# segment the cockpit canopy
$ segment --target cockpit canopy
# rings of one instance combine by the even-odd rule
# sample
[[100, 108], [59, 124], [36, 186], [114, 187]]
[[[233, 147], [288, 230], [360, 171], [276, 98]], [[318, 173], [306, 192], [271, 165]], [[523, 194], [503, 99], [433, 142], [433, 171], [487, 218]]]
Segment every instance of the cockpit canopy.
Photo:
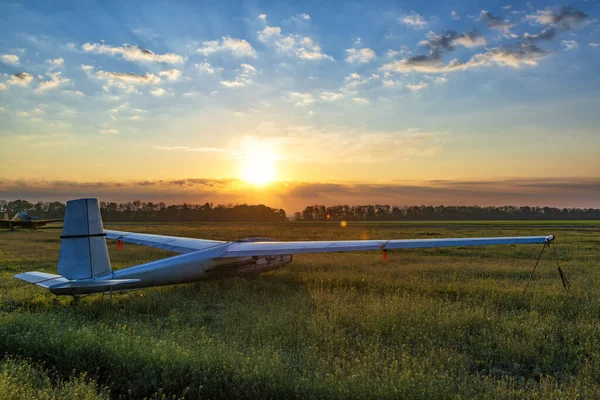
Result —
[[27, 221], [34, 219], [24, 211], [19, 211], [13, 218], [13, 220], [16, 220]]

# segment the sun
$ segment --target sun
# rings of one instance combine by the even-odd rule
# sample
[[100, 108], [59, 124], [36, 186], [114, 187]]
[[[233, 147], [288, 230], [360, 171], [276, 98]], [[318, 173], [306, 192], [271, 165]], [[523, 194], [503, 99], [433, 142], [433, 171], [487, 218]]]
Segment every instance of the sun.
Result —
[[241, 170], [241, 178], [245, 181], [254, 185], [263, 186], [269, 184], [275, 179], [276, 171], [275, 160], [276, 162], [276, 154], [272, 147], [265, 143], [254, 140], [246, 140], [243, 144], [245, 148], [244, 155], [244, 159]]

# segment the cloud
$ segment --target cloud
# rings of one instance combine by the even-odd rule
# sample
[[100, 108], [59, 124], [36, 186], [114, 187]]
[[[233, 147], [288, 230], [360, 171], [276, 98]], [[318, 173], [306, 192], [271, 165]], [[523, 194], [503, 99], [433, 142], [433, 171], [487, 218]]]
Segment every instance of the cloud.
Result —
[[551, 41], [555, 38], [556, 34], [556, 29], [554, 28], [547, 28], [538, 33], [539, 34], [534, 34], [524, 33], [522, 39], [528, 41]]
[[174, 53], [156, 54], [150, 50], [144, 49], [137, 45], [133, 45], [125, 44], [121, 47], [115, 47], [101, 43], [85, 43], [81, 48], [86, 52], [92, 52], [100, 54], [106, 54], [114, 56], [120, 55], [125, 59], [129, 61], [134, 61], [153, 62], [173, 64], [179, 64], [185, 61], [184, 57]]
[[110, 110], [109, 112], [115, 114], [119, 112], [127, 109], [130, 108], [130, 103], [126, 102]]
[[294, 105], [297, 106], [305, 106], [311, 103], [313, 103], [314, 99], [312, 95], [313, 94], [307, 93], [291, 92], [288, 96], [289, 100], [295, 103]]
[[258, 19], [262, 20], [262, 21], [266, 22], [267, 16], [266, 14], [260, 14], [258, 17]]
[[[476, 54], [466, 61], [454, 59], [445, 64], [442, 60], [443, 54], [454, 50], [456, 45], [471, 47], [482, 46], [486, 44], [485, 40], [481, 34], [475, 31], [467, 32], [459, 35], [452, 31], [442, 34], [428, 33], [428, 39], [419, 43], [429, 49], [429, 55], [419, 55], [388, 63], [380, 67], [381, 71], [402, 73], [411, 72], [444, 73], [494, 65], [506, 67], [519, 68], [523, 66], [536, 66], [540, 60], [551, 52], [540, 49], [534, 43], [538, 41], [550, 41], [554, 39], [557, 33], [556, 29], [571, 29], [586, 23], [587, 15], [568, 7], [563, 7], [558, 9], [550, 9], [536, 12], [538, 13], [527, 17], [549, 27], [536, 34], [524, 33], [521, 41], [511, 45], [503, 46], [489, 49], [485, 52]], [[504, 21], [482, 9], [479, 19], [487, 21], [491, 28], [507, 31], [513, 24], [509, 21]], [[565, 46], [569, 49], [573, 49], [575, 45], [568, 40]], [[517, 38], [519, 36], [507, 33], [510, 38]]]
[[133, 73], [109, 72], [100, 70], [96, 72], [96, 76], [98, 79], [105, 80], [106, 84], [102, 87], [105, 91], [109, 91], [111, 87], [115, 87], [128, 94], [138, 94], [140, 93], [135, 86], [141, 85], [158, 84], [161, 80], [159, 76], [149, 73], [142, 75], [137, 75]]
[[[145, 110], [137, 108], [131, 108], [130, 104], [127, 102], [109, 110], [109, 114], [110, 118], [114, 121], [118, 121], [118, 117], [121, 115], [127, 117], [131, 120], [142, 120], [143, 118], [138, 114], [147, 112]], [[104, 126], [106, 127], [108, 124], [107, 122]]]
[[327, 92], [321, 92], [319, 96], [321, 100], [331, 102], [336, 101], [342, 98], [344, 94], [334, 92], [330, 92], [326, 91]]
[[578, 48], [579, 47], [578, 43], [574, 40], [562, 40], [561, 44], [564, 46], [567, 51], [574, 50]]
[[[447, 72], [452, 69], [459, 68], [459, 60], [453, 60], [450, 65], [444, 66], [441, 60], [442, 55], [447, 52], [453, 51], [457, 45], [469, 48], [480, 46], [484, 46], [486, 43], [485, 39], [478, 31], [469, 31], [459, 34], [454, 31], [447, 31], [441, 34], [437, 34], [433, 32], [429, 32], [426, 40], [419, 42], [419, 45], [426, 47], [429, 51], [429, 55], [419, 55], [406, 58], [400, 61], [396, 61], [384, 65], [379, 69], [384, 71], [407, 72]], [[464, 69], [464, 65], [460, 68]]]
[[21, 72], [19, 73], [11, 74], [9, 80], [6, 82], [10, 85], [28, 86], [33, 80], [33, 76], [30, 74], [26, 72]]
[[96, 76], [101, 79], [109, 80], [113, 79], [123, 81], [132, 84], [156, 84], [160, 82], [160, 78], [152, 73], [148, 73], [143, 75], [137, 75], [133, 73], [107, 72], [105, 71], [97, 71]]
[[180, 70], [176, 69], [172, 69], [170, 70], [162, 71], [157, 74], [160, 76], [164, 76], [167, 80], [172, 81], [178, 80], [181, 77], [182, 73]]
[[367, 63], [371, 61], [377, 57], [375, 53], [372, 49], [366, 48], [361, 49], [347, 49], [345, 50], [348, 55], [345, 60], [346, 62], [351, 63]]
[[229, 153], [230, 151], [225, 149], [212, 147], [200, 147], [178, 146], [163, 146], [153, 145], [150, 147], [156, 150], [167, 151], [175, 151], [194, 152], [198, 152]]
[[386, 54], [388, 57], [392, 58], [398, 55], [409, 55], [411, 54], [411, 50], [406, 45], [402, 45], [404, 46], [401, 46], [400, 50], [395, 50], [389, 49]]
[[439, 77], [434, 77], [427, 75], [424, 76], [424, 77], [434, 84], [443, 84], [447, 83], [447, 78], [438, 76]]
[[223, 71], [223, 68], [216, 68], [207, 62], [202, 62], [194, 64], [194, 65], [197, 69], [203, 72], [213, 75], [219, 72]]
[[[273, 193], [263, 201], [273, 207], [283, 207], [289, 216], [308, 205], [321, 204], [328, 206], [340, 204], [357, 205], [368, 204], [413, 205], [472, 205], [487, 206], [518, 205], [565, 207], [597, 207], [597, 194], [600, 190], [600, 181], [596, 179], [570, 178], [547, 178], [543, 179], [523, 179], [479, 181], [395, 181], [368, 183], [288, 182], [284, 185], [273, 185], [269, 190]], [[261, 192], [237, 180], [232, 179], [182, 178], [169, 180], [114, 181], [81, 182], [75, 181], [50, 181], [42, 179], [0, 180], [0, 198], [9, 200], [20, 199], [50, 201], [63, 201], [86, 194], [107, 201], [126, 202], [136, 200], [180, 204], [184, 202], [191, 204], [203, 204], [210, 201], [216, 204], [239, 203], [257, 204]]]
[[410, 14], [400, 18], [399, 21], [404, 24], [408, 26], [412, 27], [416, 29], [423, 28], [427, 23], [427, 22], [422, 16], [417, 13], [416, 14], [414, 11]]
[[433, 58], [439, 58], [443, 52], [453, 51], [457, 45], [470, 48], [474, 47], [483, 46], [486, 44], [485, 38], [478, 31], [468, 31], [458, 35], [455, 31], [447, 31], [442, 34], [437, 34], [433, 32], [429, 32], [426, 40], [419, 42], [419, 45], [423, 46], [429, 49], [430, 56]]
[[455, 59], [446, 64], [442, 62], [440, 57], [428, 56], [423, 55], [408, 58], [383, 65], [379, 70], [400, 73], [413, 72], [438, 73], [445, 73], [470, 69], [473, 68], [495, 65], [505, 67], [509, 66], [517, 69], [525, 65], [530, 66], [536, 66], [540, 60], [550, 52], [542, 50], [532, 43], [523, 42], [512, 46], [497, 47], [489, 49], [484, 53], [479, 53], [472, 56], [469, 60], [465, 62]]
[[39, 94], [43, 93], [48, 90], [56, 88], [61, 85], [69, 82], [70, 79], [62, 78], [60, 72], [55, 72], [53, 73], [49, 73], [50, 80], [42, 81], [39, 85], [35, 92]]
[[19, 65], [19, 58], [17, 55], [13, 54], [2, 54], [4, 55], [0, 55], [0, 62], [1, 62], [8, 65], [15, 66]]
[[308, 14], [304, 13], [299, 13], [301, 14], [296, 14], [295, 18], [305, 20], [310, 20], [311, 18]]
[[371, 103], [366, 98], [360, 97], [354, 97], [353, 96], [352, 101], [357, 104], [365, 105]]
[[0, 91], [5, 90], [7, 87], [4, 83], [0, 83]]
[[[441, 148], [445, 135], [439, 132], [423, 132], [419, 130], [369, 131], [347, 126], [324, 128], [309, 125], [305, 126], [294, 126], [272, 123], [274, 124], [263, 124], [255, 130], [268, 147], [276, 150], [279, 158], [291, 162], [324, 164], [383, 164], [387, 162], [419, 156], [430, 156], [436, 154]], [[366, 104], [364, 99], [357, 96], [356, 104]], [[386, 148], [394, 148], [395, 152], [381, 152]]]
[[256, 50], [246, 40], [234, 38], [227, 36], [223, 36], [221, 40], [207, 41], [203, 42], [203, 47], [198, 48], [197, 52], [206, 56], [208, 56], [214, 53], [226, 51], [229, 52], [235, 56], [242, 57], [244, 56], [249, 57], [256, 58]]
[[114, 129], [101, 129], [100, 128], [99, 133], [104, 134], [118, 134], [119, 132], [118, 130]]
[[82, 64], [81, 67], [82, 70], [86, 72], [92, 71], [94, 68], [94, 66]]
[[451, 15], [452, 19], [455, 20], [460, 20], [460, 17], [456, 11], [452, 10]]
[[508, 33], [510, 29], [516, 25], [509, 20], [503, 20], [499, 17], [495, 16], [489, 12], [485, 10], [481, 10], [481, 12], [478, 20], [486, 22], [488, 27], [491, 29], [502, 30], [504, 33]]
[[[287, 190], [282, 196], [284, 203], [301, 210], [308, 204], [323, 204], [327, 206], [342, 204], [357, 205], [361, 204], [420, 205], [473, 205], [486, 206], [519, 205], [566, 207], [594, 207], [600, 185], [600, 181], [573, 178], [568, 181], [560, 178], [547, 178], [549, 179], [499, 180], [483, 182], [471, 181], [405, 181], [381, 183], [311, 183], [293, 182], [288, 185]], [[291, 214], [289, 206], [286, 206], [286, 211]]]
[[65, 93], [76, 96], [81, 97], [85, 96], [84, 93], [78, 90], [66, 90]]
[[242, 71], [246, 73], [254, 73], [256, 72], [256, 68], [253, 66], [249, 64], [241, 64]]
[[484, 65], [495, 64], [501, 66], [509, 66], [517, 69], [524, 65], [536, 66], [541, 58], [550, 53], [535, 46], [536, 45], [524, 43], [526, 44], [519, 44], [513, 47], [504, 47], [494, 48], [483, 54], [477, 55], [470, 61], [474, 65], [481, 63]]
[[150, 91], [151, 95], [157, 97], [161, 97], [167, 94], [167, 92], [165, 89], [161, 88], [155, 88]]
[[118, 119], [117, 117], [121, 114], [129, 115], [129, 119], [136, 120], [140, 120], [143, 118], [136, 114], [146, 113], [147, 111], [143, 109], [137, 108], [132, 108], [130, 103], [126, 102], [114, 108], [109, 110], [109, 116], [113, 121], [117, 121]]
[[590, 42], [589, 45], [591, 47], [600, 47], [600, 43], [594, 43]]
[[267, 26], [262, 30], [257, 32], [257, 36], [258, 40], [266, 44], [276, 45], [275, 46], [278, 52], [293, 55], [301, 59], [308, 60], [322, 60], [324, 59], [333, 60], [332, 57], [322, 52], [319, 44], [315, 42], [309, 37], [296, 34], [283, 35], [280, 27], [274, 26]]
[[564, 6], [559, 8], [550, 8], [543, 10], [537, 10], [536, 14], [528, 15], [525, 18], [546, 26], [554, 26], [566, 30], [571, 30], [581, 26], [587, 23], [588, 15], [569, 6]]
[[455, 40], [454, 39], [454, 44], [459, 44], [465, 47], [469, 48], [481, 46], [485, 46], [487, 44], [485, 38], [479, 32], [475, 31], [467, 31], [457, 36]]
[[365, 85], [372, 81], [380, 78], [379, 74], [372, 74], [368, 77], [364, 77], [357, 73], [352, 73], [344, 78], [345, 85], [340, 89], [343, 91], [348, 91], [348, 90], [352, 91], [359, 86]]
[[428, 87], [428, 83], [422, 81], [416, 84], [406, 84], [405, 87], [411, 91], [413, 92], [417, 92]]
[[64, 64], [64, 59], [62, 58], [56, 58], [54, 59], [48, 59], [47, 62], [53, 66], [58, 67], [63, 66]]
[[241, 68], [236, 70], [238, 75], [232, 80], [224, 80], [220, 81], [220, 84], [226, 87], [233, 88], [237, 88], [246, 86], [253, 83], [252, 77], [256, 74], [256, 69], [252, 65], [246, 64], [241, 64]]

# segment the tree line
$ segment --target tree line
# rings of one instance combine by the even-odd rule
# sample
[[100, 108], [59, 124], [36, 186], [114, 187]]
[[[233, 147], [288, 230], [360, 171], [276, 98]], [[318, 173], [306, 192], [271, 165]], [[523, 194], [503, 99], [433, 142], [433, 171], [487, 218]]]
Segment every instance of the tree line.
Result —
[[356, 206], [342, 205], [328, 207], [321, 205], [307, 206], [303, 211], [295, 213], [294, 220], [301, 221], [325, 221], [329, 220], [340, 221], [387, 221], [392, 220], [396, 221], [449, 220], [589, 220], [600, 219], [600, 209], [590, 208], [564, 208], [528, 206], [490, 206], [486, 207], [474, 206], [401, 206], [379, 205], [360, 205]]
[[[323, 205], [307, 206], [303, 211], [294, 213], [293, 220], [300, 221], [384, 221], [395, 220], [399, 221], [440, 220], [585, 220], [600, 219], [600, 209], [590, 208], [564, 208], [528, 206], [491, 206], [487, 207], [471, 206], [437, 206], [341, 205], [327, 207]], [[256, 205], [238, 204], [234, 205], [192, 204], [167, 205], [163, 202], [148, 202], [135, 201], [123, 203], [105, 202], [99, 203], [103, 220], [111, 222], [118, 221], [145, 222], [156, 221], [160, 222], [175, 221], [242, 222], [274, 222], [287, 220], [286, 212], [282, 209], [271, 208], [264, 205]], [[8, 201], [0, 200], [0, 215], [8, 214], [10, 219], [20, 211], [26, 211], [31, 215], [46, 219], [63, 218], [66, 206], [60, 202], [42, 202], [32, 203], [24, 200]]]
[[[203, 205], [191, 204], [167, 205], [163, 202], [145, 202], [137, 201], [121, 203], [101, 201], [99, 205], [103, 220], [109, 222], [120, 221], [124, 222], [177, 221], [249, 222], [266, 222], [287, 221], [285, 210], [271, 208], [264, 205], [249, 205], [245, 204], [227, 205], [214, 205], [208, 202]], [[38, 202], [34, 204], [24, 200], [8, 201], [0, 200], [0, 214], [8, 213], [10, 219], [19, 211], [25, 211], [34, 216], [44, 219], [63, 218], [66, 206], [63, 202]]]

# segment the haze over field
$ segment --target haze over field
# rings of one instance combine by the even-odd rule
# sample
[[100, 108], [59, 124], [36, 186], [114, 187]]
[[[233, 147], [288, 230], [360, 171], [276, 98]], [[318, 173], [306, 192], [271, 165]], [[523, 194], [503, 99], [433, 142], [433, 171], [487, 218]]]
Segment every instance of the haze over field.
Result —
[[107, 201], [163, 201], [168, 202], [263, 203], [293, 212], [309, 204], [416, 204], [543, 205], [561, 207], [598, 207], [600, 195], [599, 126], [600, 9], [594, 1], [510, 3], [446, 2], [393, 4], [387, 1], [330, 3], [316, 2], [114, 2], [98, 3], [13, 2], [0, 4], [0, 189], [1, 199], [58, 200], [91, 195]]

